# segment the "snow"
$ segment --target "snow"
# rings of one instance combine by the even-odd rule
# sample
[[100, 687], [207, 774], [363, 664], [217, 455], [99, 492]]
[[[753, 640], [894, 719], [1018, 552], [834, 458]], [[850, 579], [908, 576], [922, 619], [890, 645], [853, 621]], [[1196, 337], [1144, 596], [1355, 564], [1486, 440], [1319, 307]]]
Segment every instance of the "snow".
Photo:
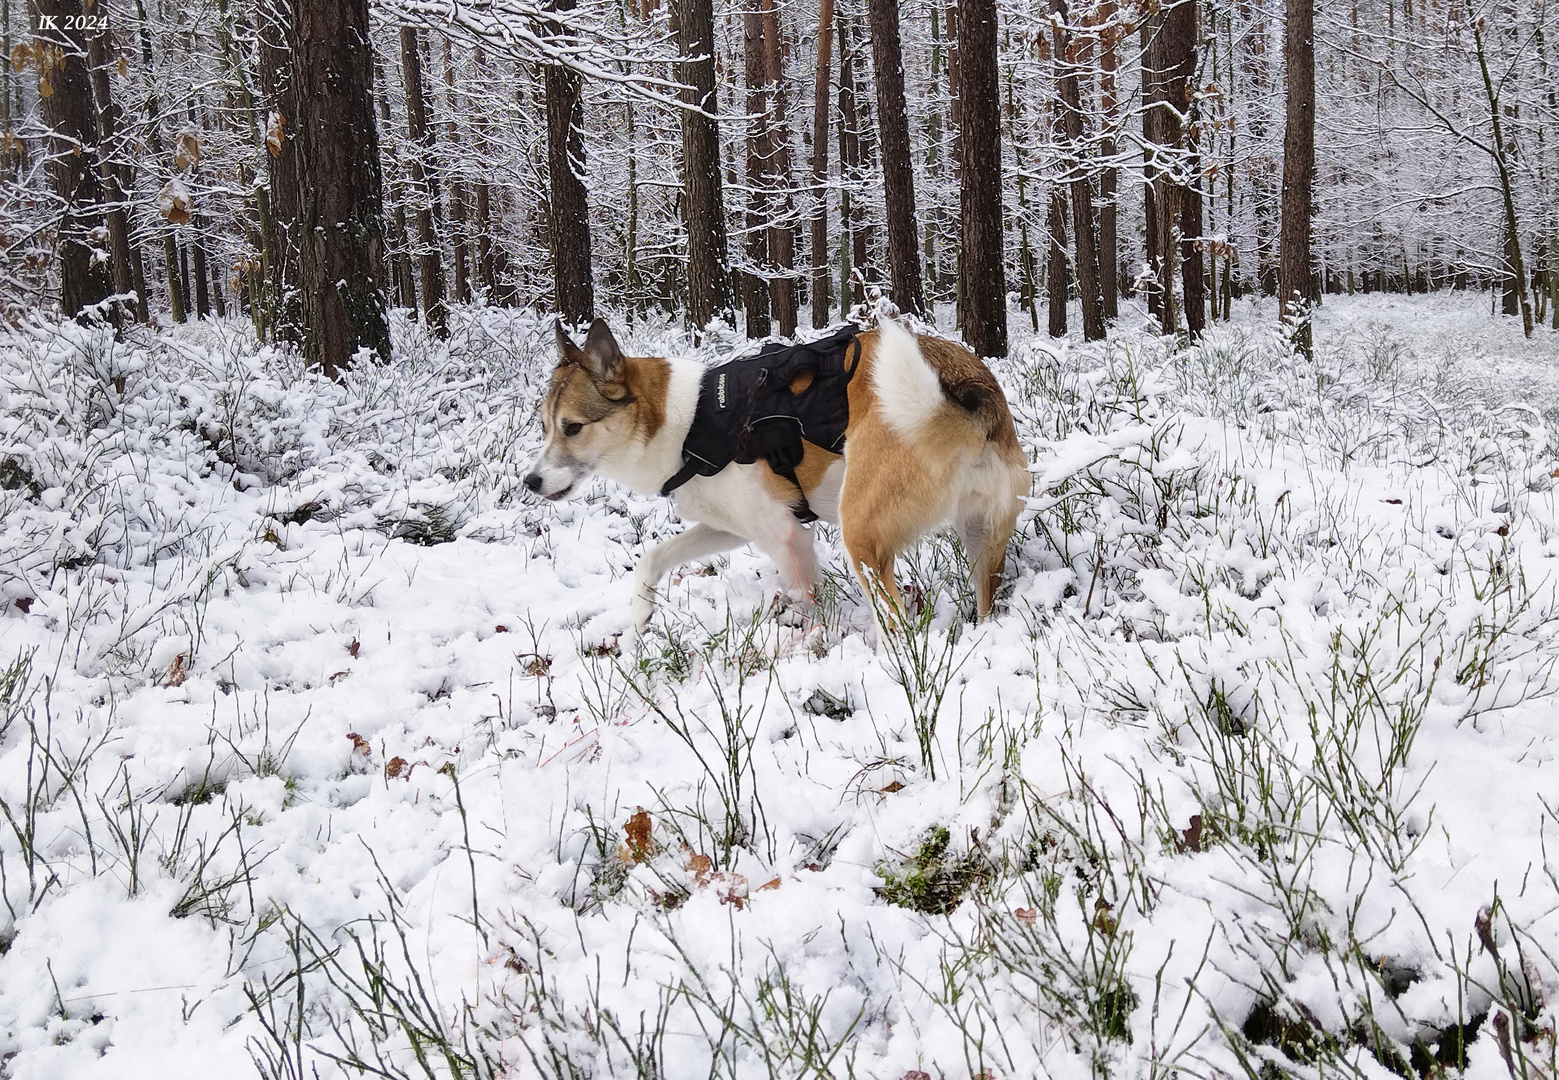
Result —
[[[1317, 361], [1293, 357], [1258, 304], [1190, 351], [1152, 335], [1134, 312], [1105, 346], [1022, 337], [999, 364], [1037, 480], [1009, 559], [1010, 593], [992, 621], [969, 625], [952, 542], [926, 541], [904, 573], [933, 605], [897, 661], [873, 652], [870, 615], [827, 529], [818, 618], [785, 608], [775, 569], [751, 549], [674, 573], [640, 654], [613, 653], [631, 602], [630, 567], [646, 545], [678, 528], [667, 502], [596, 484], [581, 502], [542, 506], [522, 491], [550, 357], [550, 324], [532, 313], [463, 308], [447, 344], [396, 317], [394, 362], [329, 383], [220, 320], [114, 341], [76, 326], [29, 324], [0, 335], [0, 702], [0, 869], [0, 1074], [16, 1077], [351, 1076], [354, 1054], [390, 1075], [439, 1075], [587, 1075], [1126, 1076], [1330, 1068], [1383, 1076], [1420, 1041], [1456, 1066], [1446, 1029], [1469, 1020], [1466, 1076], [1507, 1076], [1506, 1053], [1553, 1073], [1559, 946], [1559, 784], [1555, 784], [1558, 336], [1490, 316], [1485, 296], [1426, 297], [1329, 297], [1317, 316]], [[974, 882], [946, 915], [890, 904], [879, 894], [940, 828]], [[694, 348], [671, 324], [650, 321], [623, 332], [628, 352], [725, 358], [743, 347], [729, 332]], [[934, 713], [933, 780], [915, 728]]]

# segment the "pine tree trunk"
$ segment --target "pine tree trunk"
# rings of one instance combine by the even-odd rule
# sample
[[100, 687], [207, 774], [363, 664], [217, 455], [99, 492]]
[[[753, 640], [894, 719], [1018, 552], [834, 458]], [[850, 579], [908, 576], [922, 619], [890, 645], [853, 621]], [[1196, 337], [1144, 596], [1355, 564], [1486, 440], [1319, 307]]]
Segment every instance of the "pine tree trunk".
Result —
[[863, 267], [864, 249], [859, 232], [858, 211], [853, 194], [859, 171], [859, 147], [856, 132], [857, 115], [855, 108], [854, 57], [849, 31], [850, 25], [842, 9], [836, 7], [840, 53], [840, 68], [838, 140], [839, 144], [841, 190], [840, 303], [846, 313], [852, 305], [862, 302], [863, 297], [855, 282], [856, 267]]
[[92, 156], [79, 150], [97, 145], [85, 33], [80, 27], [80, 4], [71, 0], [32, 0], [32, 29], [37, 47], [58, 51], [47, 77], [39, 77], [42, 118], [50, 130], [47, 142], [51, 187], [65, 208], [58, 224], [55, 261], [61, 280], [61, 310], [68, 317], [79, 317], [84, 309], [100, 304], [114, 291], [107, 265], [93, 260], [92, 230], [103, 226], [102, 189]]
[[[111, 263], [115, 291], [121, 295], [136, 294], [133, 309], [138, 320], [145, 321], [148, 314], [140, 252], [132, 243], [128, 211], [129, 193], [134, 190], [126, 157], [112, 157], [122, 151], [118, 144], [122, 113], [112, 94], [108, 70], [113, 62], [111, 34], [105, 31], [91, 33], [87, 40], [92, 87], [96, 99], [98, 148], [98, 168], [107, 208], [105, 214], [110, 243]], [[84, 0], [84, 14], [99, 25], [109, 25], [108, 0]]]
[[820, 0], [815, 81], [812, 153], [813, 209], [810, 224], [810, 257], [812, 272], [810, 305], [812, 328], [820, 329], [829, 326], [832, 311], [831, 284], [828, 232], [828, 204], [826, 188], [828, 173], [830, 74], [834, 11], [834, 0]]
[[960, 187], [960, 219], [963, 238], [964, 317], [963, 336], [969, 347], [981, 357], [999, 357], [1007, 355], [1008, 337], [1005, 297], [1000, 119], [997, 50], [997, 16], [995, 0], [962, 0], [957, 50], [961, 72]]
[[[1259, 152], [1249, 163], [1252, 204], [1254, 211], [1257, 254], [1256, 283], [1265, 295], [1278, 295], [1277, 225], [1274, 211], [1279, 198], [1274, 189], [1273, 165], [1269, 154]], [[1238, 16], [1249, 28], [1240, 41], [1244, 45], [1239, 64], [1245, 85], [1261, 89], [1272, 84], [1273, 78], [1268, 51], [1268, 33], [1261, 0], [1236, 0]], [[1267, 143], [1269, 124], [1265, 105], [1259, 102], [1249, 113], [1250, 146], [1262, 147]]]
[[417, 196], [416, 224], [419, 272], [424, 317], [430, 330], [441, 339], [449, 334], [440, 244], [436, 226], [436, 215], [439, 199], [436, 179], [427, 174], [423, 156], [431, 156], [434, 149], [434, 135], [426, 107], [420, 50], [416, 29], [404, 25], [399, 29], [408, 121], [408, 133], [413, 146], [408, 165], [408, 177]]
[[750, 338], [765, 338], [771, 333], [770, 292], [765, 268], [768, 261], [769, 232], [767, 225], [771, 213], [766, 190], [766, 159], [768, 155], [768, 101], [763, 16], [754, 8], [746, 11], [743, 17], [744, 68], [748, 122], [746, 145], [746, 179], [748, 190], [744, 225], [746, 270], [740, 275], [746, 334]]
[[897, 3], [892, 0], [866, 0], [875, 74], [882, 169], [882, 178], [888, 234], [888, 258], [894, 303], [903, 311], [915, 315], [925, 314], [920, 268], [918, 229], [905, 94]]
[[[1178, 133], [1180, 145], [1188, 151], [1177, 176], [1182, 293], [1188, 338], [1197, 341], [1206, 327], [1206, 292], [1203, 250], [1203, 210], [1200, 192], [1197, 187], [1200, 171], [1199, 157], [1194, 136], [1183, 127]], [[1171, 104], [1191, 119], [1193, 130], [1197, 116], [1191, 93], [1191, 81], [1196, 71], [1199, 34], [1197, 0], [1182, 0], [1166, 15], [1165, 32], [1171, 37], [1172, 63]]]
[[331, 378], [350, 365], [359, 349], [366, 348], [387, 362], [391, 352], [386, 317], [382, 190], [377, 129], [373, 113], [371, 57], [364, 44], [369, 38], [368, 0], [297, 0], [289, 38], [299, 110], [298, 139], [300, 268], [305, 322], [304, 356]]
[[1112, 133], [1116, 110], [1116, 73], [1118, 65], [1118, 44], [1122, 31], [1114, 22], [1117, 12], [1116, 0], [1102, 0], [1097, 16], [1102, 26], [1100, 67], [1102, 122], [1107, 132], [1100, 141], [1100, 153], [1105, 163], [1100, 173], [1099, 188], [1099, 261], [1103, 315], [1106, 320], [1117, 319], [1119, 312], [1119, 252], [1117, 226], [1118, 169], [1112, 162], [1119, 149]]
[[[475, 235], [477, 250], [477, 277], [490, 301], [496, 288], [492, 243], [491, 191], [485, 168], [475, 186]], [[476, 110], [473, 121], [473, 137], [477, 160], [485, 165], [489, 158], [489, 146], [487, 140], [486, 111]], [[488, 72], [484, 51], [479, 44], [473, 51], [473, 64], [485, 84]]]
[[1050, 240], [1046, 273], [1048, 334], [1052, 337], [1064, 337], [1067, 332], [1068, 274], [1067, 265], [1065, 199], [1064, 188], [1060, 182], [1052, 184], [1047, 219]]
[[1055, 54], [1058, 66], [1057, 89], [1061, 101], [1073, 211], [1072, 220], [1077, 258], [1076, 274], [1085, 341], [1103, 340], [1105, 334], [1104, 315], [1091, 180], [1084, 166], [1084, 122], [1078, 71], [1081, 66], [1078, 42], [1066, 27], [1069, 17], [1066, 0], [1052, 0]]
[[[296, 129], [298, 116], [286, 35], [292, 19], [292, 0], [269, 0], [259, 5], [257, 38], [260, 80], [268, 112], [267, 151], [269, 190], [256, 193], [260, 212], [265, 296], [251, 301], [259, 304], [263, 312], [258, 322], [284, 341], [302, 343], [302, 312], [297, 289], [299, 278], [297, 240], [298, 174]], [[143, 36], [143, 61], [149, 65], [151, 54], [150, 41]], [[171, 251], [171, 237], [164, 246]]]
[[[399, 306], [416, 312], [416, 294], [413, 276], [405, 206], [406, 186], [400, 165], [392, 148], [388, 147], [384, 150], [392, 173], [398, 177], [394, 192], [388, 179], [385, 184], [386, 192], [392, 207], [392, 227], [391, 240], [396, 250], [393, 274]], [[373, 66], [381, 122], [386, 132], [391, 130], [392, 117], [389, 100], [379, 64], [376, 57]]]
[[687, 318], [698, 332], [729, 309], [729, 280], [723, 186], [718, 133], [714, 119], [718, 109], [715, 84], [713, 0], [671, 0], [672, 23], [683, 60], [676, 64], [676, 79], [686, 87], [682, 100], [700, 110], [680, 110], [683, 151], [683, 213], [688, 245], [687, 286]]
[[[452, 173], [449, 185], [450, 219], [453, 249], [454, 297], [457, 303], [469, 303], [471, 299], [468, 224], [468, 201], [466, 188], [458, 173]], [[460, 140], [457, 118], [462, 113], [456, 90], [456, 79], [451, 40], [448, 35], [443, 35], [441, 40], [446, 99], [449, 116], [446, 128], [451, 157], [455, 154]]]
[[[578, 325], [590, 322], [595, 313], [588, 200], [583, 180], [584, 164], [580, 75], [560, 65], [552, 64], [545, 68], [548, 164], [554, 294], [554, 304], [565, 321]], [[574, 0], [556, 0], [555, 8], [560, 12], [573, 10]]]
[[774, 0], [761, 0], [762, 8], [765, 68], [768, 84], [766, 127], [767, 175], [771, 213], [768, 242], [768, 254], [772, 269], [779, 273], [768, 283], [772, 310], [781, 336], [794, 337], [797, 324], [797, 303], [795, 278], [795, 233], [792, 216], [789, 110], [784, 69], [784, 50], [781, 25]]
[[191, 252], [191, 267], [194, 278], [195, 309], [198, 317], [203, 318], [210, 317], [211, 311], [208, 272], [209, 268], [203, 238], [207, 224], [202, 216], [197, 214], [192, 221]]
[[[1279, 290], [1281, 310], [1285, 317], [1301, 313], [1308, 301], [1315, 299], [1310, 247], [1315, 158], [1314, 121], [1314, 0], [1286, 0], [1286, 26], [1284, 55], [1286, 74], [1286, 114], [1279, 250]], [[1308, 356], [1311, 346], [1307, 324], [1296, 343]]]

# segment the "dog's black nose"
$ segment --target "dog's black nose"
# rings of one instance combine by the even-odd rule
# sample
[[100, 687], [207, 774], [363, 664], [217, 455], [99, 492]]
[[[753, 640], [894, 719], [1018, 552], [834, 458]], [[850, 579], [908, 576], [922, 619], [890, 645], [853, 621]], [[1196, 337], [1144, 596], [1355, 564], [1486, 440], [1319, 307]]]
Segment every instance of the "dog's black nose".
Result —
[[524, 479], [524, 484], [526, 488], [532, 492], [539, 492], [542, 486], [543, 481], [539, 473], [530, 473]]

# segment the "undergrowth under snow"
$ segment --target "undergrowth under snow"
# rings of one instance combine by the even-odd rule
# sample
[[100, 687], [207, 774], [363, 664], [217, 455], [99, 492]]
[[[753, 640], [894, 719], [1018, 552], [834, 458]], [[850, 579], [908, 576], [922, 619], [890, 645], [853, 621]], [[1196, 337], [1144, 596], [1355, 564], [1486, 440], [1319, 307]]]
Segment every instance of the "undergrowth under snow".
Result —
[[[1559, 782], [1555, 335], [1527, 344], [1470, 297], [1330, 299], [1320, 315], [1316, 362], [1298, 360], [1258, 310], [1192, 348], [1130, 331], [1097, 348], [1024, 338], [998, 368], [1037, 477], [997, 616], [974, 626], [955, 543], [933, 538], [904, 562], [921, 618], [882, 658], [830, 530], [816, 622], [784, 608], [775, 571], [751, 550], [674, 576], [640, 652], [621, 656], [633, 560], [678, 525], [668, 504], [600, 485], [575, 504], [535, 505], [519, 483], [540, 438], [535, 408], [551, 364], [549, 325], [534, 315], [468, 308], [449, 344], [398, 324], [395, 361], [328, 384], [226, 322], [112, 339], [71, 325], [31, 325], [0, 335], [0, 1071], [6, 1077], [418, 1076], [1061, 1077], [1413, 1075], [1555, 1078], [1559, 977]], [[742, 344], [719, 334], [696, 350], [671, 326], [643, 323], [623, 335], [630, 353], [729, 356]]]

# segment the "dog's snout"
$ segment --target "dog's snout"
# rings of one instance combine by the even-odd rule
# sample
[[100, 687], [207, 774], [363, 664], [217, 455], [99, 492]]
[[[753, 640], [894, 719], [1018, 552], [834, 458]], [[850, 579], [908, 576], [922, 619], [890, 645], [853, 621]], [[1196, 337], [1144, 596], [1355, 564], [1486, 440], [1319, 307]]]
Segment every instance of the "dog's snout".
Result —
[[533, 472], [524, 477], [524, 481], [525, 488], [534, 493], [539, 493], [541, 489], [543, 481], [539, 473]]

